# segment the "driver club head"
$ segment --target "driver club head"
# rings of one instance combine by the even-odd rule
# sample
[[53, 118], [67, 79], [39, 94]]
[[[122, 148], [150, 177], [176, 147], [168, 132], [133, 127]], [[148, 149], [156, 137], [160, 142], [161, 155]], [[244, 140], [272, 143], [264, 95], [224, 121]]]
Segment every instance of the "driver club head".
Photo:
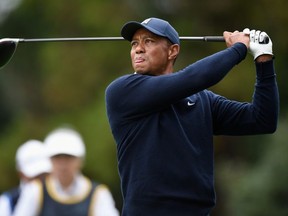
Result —
[[6, 38], [8, 39], [1, 39], [0, 42], [0, 68], [4, 67], [11, 59], [13, 57], [13, 53], [14, 54], [18, 44], [18, 39], [10, 39]]

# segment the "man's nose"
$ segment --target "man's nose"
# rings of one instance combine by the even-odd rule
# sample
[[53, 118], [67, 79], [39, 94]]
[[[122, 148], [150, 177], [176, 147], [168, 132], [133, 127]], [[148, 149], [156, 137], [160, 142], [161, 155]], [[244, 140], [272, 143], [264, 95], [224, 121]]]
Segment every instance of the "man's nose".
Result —
[[135, 48], [136, 53], [143, 53], [145, 50], [144, 44], [141, 42], [139, 42], [139, 43], [136, 48], [136, 50]]

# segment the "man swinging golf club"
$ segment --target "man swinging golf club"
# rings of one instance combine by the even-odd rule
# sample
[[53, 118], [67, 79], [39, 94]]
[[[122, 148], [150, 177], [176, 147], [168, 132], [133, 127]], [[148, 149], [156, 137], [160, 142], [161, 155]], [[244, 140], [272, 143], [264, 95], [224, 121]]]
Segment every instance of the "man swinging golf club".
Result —
[[[276, 130], [278, 113], [278, 92], [273, 62], [272, 41], [265, 32], [246, 29], [242, 32], [235, 31], [223, 33], [227, 48], [192, 64], [179, 71], [174, 73], [173, 65], [180, 51], [180, 43], [177, 31], [167, 21], [157, 18], [149, 18], [141, 23], [133, 21], [125, 24], [121, 31], [122, 36], [131, 43], [131, 60], [134, 71], [113, 81], [106, 89], [106, 105], [110, 126], [117, 145], [117, 153], [119, 170], [124, 201], [122, 216], [157, 216], [161, 215], [170, 216], [208, 216], [215, 205], [213, 158], [213, 135], [248, 135], [272, 133]], [[236, 65], [245, 59], [248, 50], [255, 60], [256, 74], [257, 78], [252, 102], [237, 102], [216, 94], [206, 89], [216, 84]], [[265, 38], [269, 39], [264, 43]]]

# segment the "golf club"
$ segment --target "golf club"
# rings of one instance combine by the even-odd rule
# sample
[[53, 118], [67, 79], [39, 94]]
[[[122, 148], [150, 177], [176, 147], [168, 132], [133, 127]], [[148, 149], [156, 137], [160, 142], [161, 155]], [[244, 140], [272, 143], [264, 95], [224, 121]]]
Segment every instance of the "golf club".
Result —
[[[64, 42], [91, 41], [117, 41], [124, 40], [124, 38], [122, 37], [75, 37], [73, 38], [35, 38], [31, 39], [17, 38], [6, 38], [0, 39], [0, 69], [6, 65], [11, 59], [16, 50], [18, 43], [22, 43], [43, 42]], [[207, 42], [224, 42], [224, 38], [221, 36], [204, 36], [194, 37], [188, 36], [179, 37], [180, 41], [181, 40], [202, 41]]]
[[[31, 39], [17, 38], [6, 38], [0, 39], [0, 69], [6, 65], [11, 59], [16, 50], [18, 43], [22, 43], [43, 42], [64, 42], [91, 41], [115, 41], [124, 40], [124, 38], [122, 37], [71, 37], [69, 38], [35, 38]], [[183, 41], [183, 40], [194, 41], [215, 42], [225, 42], [224, 37], [222, 36], [180, 36], [179, 39]], [[269, 37], [265, 37], [263, 43], [265, 44], [269, 43]]]

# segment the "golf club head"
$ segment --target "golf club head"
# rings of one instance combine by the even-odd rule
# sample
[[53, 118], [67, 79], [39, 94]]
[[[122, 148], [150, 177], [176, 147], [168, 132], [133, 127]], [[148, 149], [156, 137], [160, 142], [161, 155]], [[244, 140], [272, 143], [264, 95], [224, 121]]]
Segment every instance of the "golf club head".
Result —
[[10, 60], [15, 52], [16, 49], [18, 44], [18, 39], [11, 39], [8, 38], [4, 39], [0, 39], [0, 69], [6, 65]]

